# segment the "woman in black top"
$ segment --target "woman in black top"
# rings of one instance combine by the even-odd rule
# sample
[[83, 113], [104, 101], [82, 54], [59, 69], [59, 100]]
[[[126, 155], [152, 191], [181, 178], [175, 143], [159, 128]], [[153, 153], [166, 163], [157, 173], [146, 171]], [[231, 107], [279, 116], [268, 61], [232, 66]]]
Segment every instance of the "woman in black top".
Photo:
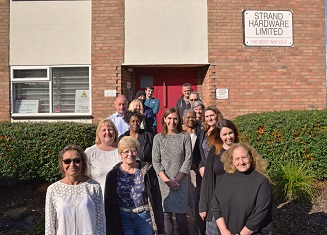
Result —
[[215, 235], [219, 234], [217, 225], [210, 210], [212, 198], [214, 193], [216, 184], [225, 172], [222, 162], [220, 160], [221, 156], [225, 151], [229, 149], [232, 143], [239, 143], [239, 133], [235, 125], [231, 120], [223, 119], [217, 123], [214, 129], [208, 139], [209, 144], [213, 146], [210, 150], [207, 158], [204, 175], [202, 181], [202, 185], [201, 189], [199, 209], [201, 218], [204, 220], [206, 217], [206, 235]]
[[222, 160], [226, 172], [221, 178], [216, 187], [215, 193], [212, 202], [212, 212], [215, 218], [221, 234], [228, 235], [272, 234], [272, 201], [270, 184], [268, 179], [265, 174], [267, 163], [258, 153], [254, 148], [245, 143], [234, 143], [222, 156]]
[[136, 111], [132, 111], [128, 110], [129, 111], [126, 111], [123, 118], [130, 126], [130, 130], [127, 131], [121, 135], [120, 135], [118, 140], [122, 139], [125, 136], [131, 136], [139, 141], [140, 145], [141, 146], [137, 157], [142, 161], [152, 163], [152, 154], [153, 138], [154, 138], [152, 134], [144, 129], [141, 129], [141, 123], [143, 119], [143, 115], [140, 113]]

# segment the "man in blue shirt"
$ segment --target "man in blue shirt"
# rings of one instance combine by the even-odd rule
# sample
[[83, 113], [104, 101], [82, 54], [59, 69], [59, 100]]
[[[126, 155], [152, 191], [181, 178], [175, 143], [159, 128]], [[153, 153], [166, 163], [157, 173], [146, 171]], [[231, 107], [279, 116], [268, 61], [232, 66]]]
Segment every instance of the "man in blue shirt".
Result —
[[152, 109], [153, 113], [154, 121], [151, 127], [154, 135], [158, 132], [157, 131], [156, 126], [157, 128], [156, 114], [157, 114], [159, 110], [160, 104], [159, 100], [155, 98], [153, 98], [154, 87], [151, 85], [147, 85], [146, 87], [145, 94], [146, 92], [145, 106]]
[[130, 128], [128, 123], [126, 123], [123, 119], [125, 113], [127, 109], [128, 102], [125, 96], [123, 95], [119, 95], [116, 99], [114, 104], [116, 109], [116, 112], [108, 117], [115, 125], [118, 131], [119, 136], [120, 135], [126, 132]]

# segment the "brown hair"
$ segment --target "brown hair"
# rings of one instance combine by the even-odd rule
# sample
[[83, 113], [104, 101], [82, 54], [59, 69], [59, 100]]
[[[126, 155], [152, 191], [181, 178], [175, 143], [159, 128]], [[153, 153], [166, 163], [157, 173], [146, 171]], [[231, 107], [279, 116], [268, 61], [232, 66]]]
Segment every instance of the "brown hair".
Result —
[[104, 119], [100, 121], [97, 126], [96, 133], [95, 144], [101, 144], [101, 141], [99, 136], [100, 130], [103, 125], [107, 125], [110, 128], [114, 129], [115, 135], [114, 142], [117, 143], [118, 141], [118, 131], [114, 123], [109, 119]]
[[178, 132], [181, 132], [182, 130], [181, 117], [179, 112], [178, 109], [174, 108], [170, 108], [168, 109], [167, 109], [163, 115], [161, 122], [162, 126], [162, 131], [161, 133], [165, 136], [168, 132], [168, 128], [166, 123], [165, 122], [165, 118], [169, 115], [173, 113], [177, 113], [178, 115], [179, 123], [178, 121], [177, 128]]
[[63, 169], [63, 164], [62, 159], [63, 161], [63, 155], [68, 151], [73, 150], [77, 152], [82, 160], [81, 163], [82, 164], [81, 175], [89, 178], [88, 174], [88, 169], [87, 156], [82, 148], [78, 146], [74, 145], [69, 145], [65, 147], [64, 148], [64, 149], [59, 152], [58, 162], [59, 166], [59, 169], [63, 176], [65, 176], [65, 173]]
[[222, 119], [222, 120], [216, 123], [215, 127], [210, 134], [208, 138], [208, 142], [211, 147], [215, 147], [215, 152], [217, 155], [220, 154], [223, 144], [223, 143], [220, 137], [220, 133], [223, 127], [229, 128], [229, 129], [233, 130], [235, 138], [234, 141], [234, 143], [238, 143], [239, 141], [239, 132], [235, 124], [230, 120], [226, 119]]
[[208, 106], [210, 107], [206, 107], [203, 111], [202, 120], [202, 124], [203, 128], [207, 131], [211, 128], [210, 127], [205, 120], [205, 112], [210, 110], [214, 112], [217, 116], [217, 122], [218, 122], [223, 119], [223, 116], [219, 109], [215, 106]]

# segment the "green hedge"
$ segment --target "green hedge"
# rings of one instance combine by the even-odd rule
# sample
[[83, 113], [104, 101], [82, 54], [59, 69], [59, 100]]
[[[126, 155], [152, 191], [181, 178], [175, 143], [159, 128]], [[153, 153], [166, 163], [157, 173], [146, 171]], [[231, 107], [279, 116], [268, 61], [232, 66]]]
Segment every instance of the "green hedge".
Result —
[[0, 181], [6, 182], [12, 180], [24, 181], [31, 180], [37, 180], [56, 181], [60, 176], [57, 160], [59, 151], [69, 144], [76, 144], [84, 149], [94, 144], [96, 125], [92, 124], [87, 124], [68, 122], [56, 122], [52, 123], [38, 122], [30, 122], [18, 123], [0, 122]]
[[327, 179], [327, 110], [295, 111], [270, 112], [257, 114], [250, 114], [238, 117], [233, 120], [241, 132], [242, 140], [255, 147], [268, 162], [269, 166], [268, 174], [273, 177], [276, 172], [273, 170], [277, 169], [276, 164], [290, 161], [297, 162], [307, 162], [309, 166], [319, 180]]
[[[297, 162], [306, 162], [319, 180], [327, 179], [327, 110], [316, 110], [312, 111], [289, 111], [252, 114], [237, 117], [233, 120], [238, 127], [242, 136], [242, 140], [247, 142], [256, 148], [269, 163], [269, 167], [268, 174], [273, 178], [276, 172], [277, 167], [277, 163], [285, 163], [290, 161]], [[94, 144], [96, 125], [69, 122], [41, 123], [30, 122], [18, 123], [0, 122], [0, 183], [13, 179], [21, 181], [34, 180], [40, 180], [53, 181], [57, 180], [60, 176], [57, 164], [57, 159], [59, 151], [68, 144], [73, 144], [81, 146], [84, 149]]]

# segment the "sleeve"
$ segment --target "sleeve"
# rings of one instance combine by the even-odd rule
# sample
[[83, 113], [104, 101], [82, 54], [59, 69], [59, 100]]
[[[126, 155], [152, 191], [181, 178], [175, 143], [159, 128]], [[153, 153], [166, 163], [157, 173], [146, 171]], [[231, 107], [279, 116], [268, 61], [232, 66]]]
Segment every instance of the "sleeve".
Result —
[[267, 178], [265, 178], [260, 187], [258, 191], [257, 198], [256, 197], [255, 207], [252, 214], [249, 217], [246, 222], [245, 226], [252, 231], [257, 231], [261, 228], [263, 223], [265, 222], [267, 218], [271, 218], [272, 214], [272, 201], [271, 190], [269, 182]]
[[149, 132], [144, 132], [145, 137], [144, 138], [145, 143], [144, 152], [144, 161], [147, 162], [152, 162], [152, 154], [153, 138], [154, 138], [152, 134]]
[[200, 136], [197, 136], [197, 137], [193, 150], [192, 154], [193, 158], [192, 163], [192, 168], [195, 172], [196, 171], [199, 169], [199, 166], [201, 159], [199, 146], [200, 140]]
[[153, 114], [156, 115], [158, 113], [160, 105], [160, 103], [159, 99], [155, 99], [155, 101], [156, 101], [154, 106], [153, 109]]
[[184, 146], [184, 152], [185, 156], [184, 161], [179, 171], [180, 172], [184, 173], [184, 174], [188, 175], [192, 164], [192, 148], [190, 136], [187, 134], [183, 134], [181, 135], [185, 137], [184, 142], [183, 148]]
[[159, 134], [155, 136], [153, 140], [152, 157], [152, 163], [155, 170], [158, 175], [161, 171], [165, 171], [161, 163], [161, 159], [160, 144], [160, 138], [161, 134]]
[[162, 205], [162, 201], [160, 189], [158, 179], [156, 175], [156, 173], [152, 167], [151, 167], [149, 171], [149, 176], [151, 184], [151, 194], [153, 201], [153, 206], [155, 210], [155, 219], [157, 226], [159, 235], [164, 233], [164, 217]]
[[204, 167], [205, 165], [206, 160], [204, 155], [203, 150], [202, 144], [205, 136], [205, 131], [203, 128], [200, 133], [198, 138], [197, 139], [198, 143], [197, 144], [197, 148], [195, 153], [197, 156], [198, 168]]
[[[217, 184], [215, 190], [213, 197], [212, 196], [211, 207], [211, 211], [215, 219], [216, 220], [224, 216], [222, 215], [220, 205], [218, 196], [218, 192], [219, 188]], [[223, 178], [225, 176], [222, 176], [222, 177], [221, 181], [225, 180]]]
[[105, 235], [106, 233], [106, 225], [104, 209], [104, 204], [102, 196], [102, 192], [100, 184], [98, 184], [98, 189], [96, 192], [94, 200], [96, 217], [96, 222], [97, 234], [101, 235]]
[[45, 215], [45, 234], [47, 235], [51, 235], [56, 234], [56, 224], [57, 220], [56, 215], [56, 210], [54, 205], [53, 194], [53, 187], [49, 186], [47, 190], [46, 196]]
[[[105, 183], [104, 206], [105, 210], [106, 226], [106, 234], [109, 235], [113, 235], [120, 234], [116, 231], [116, 227], [120, 226], [119, 225], [119, 221], [121, 223], [119, 214], [115, 214], [115, 203], [117, 203], [117, 201], [114, 195], [116, 195], [116, 187], [115, 183], [118, 179], [114, 179], [115, 173], [114, 169], [107, 174]], [[117, 209], [116, 212], [118, 211]]]
[[212, 148], [209, 153], [208, 158], [206, 162], [204, 174], [201, 185], [200, 199], [199, 206], [199, 212], [208, 212], [209, 208], [209, 201], [207, 201], [212, 199], [213, 198], [209, 195], [209, 190], [214, 188], [214, 171], [213, 169], [214, 165], [214, 161], [215, 155], [213, 154], [215, 149], [213, 148]]

